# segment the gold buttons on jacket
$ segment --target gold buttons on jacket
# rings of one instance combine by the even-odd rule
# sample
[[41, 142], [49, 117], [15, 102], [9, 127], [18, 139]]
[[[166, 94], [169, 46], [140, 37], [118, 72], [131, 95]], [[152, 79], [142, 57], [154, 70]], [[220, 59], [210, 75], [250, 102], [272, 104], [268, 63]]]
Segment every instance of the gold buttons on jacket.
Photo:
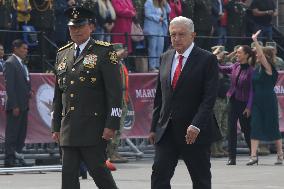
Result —
[[72, 111], [75, 110], [75, 107], [70, 107], [71, 112]]
[[72, 79], [72, 81], [70, 81], [70, 84], [73, 85], [75, 83]]
[[85, 81], [85, 77], [80, 77], [80, 79], [79, 77], [80, 81], [83, 81], [81, 82]]
[[96, 78], [91, 78], [91, 83], [95, 83], [96, 82]]
[[96, 113], [94, 113], [96, 117], [97, 115], [99, 114], [95, 112]]
[[73, 92], [72, 94], [71, 92], [70, 97], [73, 98], [74, 96]]
[[71, 71], [74, 72], [75, 70], [75, 68], [72, 68]]

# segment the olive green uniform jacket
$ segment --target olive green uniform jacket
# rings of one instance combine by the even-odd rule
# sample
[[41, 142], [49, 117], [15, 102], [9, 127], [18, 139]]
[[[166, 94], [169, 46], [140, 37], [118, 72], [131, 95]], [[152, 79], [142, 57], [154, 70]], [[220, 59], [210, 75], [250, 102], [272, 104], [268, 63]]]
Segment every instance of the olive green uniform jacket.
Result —
[[74, 57], [75, 51], [75, 44], [71, 43], [59, 49], [56, 61], [56, 80], [53, 107], [52, 132], [60, 132], [60, 146], [92, 146], [101, 142], [104, 128], [108, 128], [118, 130], [120, 125], [122, 97], [122, 85], [120, 72], [116, 54], [111, 44], [104, 42], [91, 39], [86, 46], [76, 61]]

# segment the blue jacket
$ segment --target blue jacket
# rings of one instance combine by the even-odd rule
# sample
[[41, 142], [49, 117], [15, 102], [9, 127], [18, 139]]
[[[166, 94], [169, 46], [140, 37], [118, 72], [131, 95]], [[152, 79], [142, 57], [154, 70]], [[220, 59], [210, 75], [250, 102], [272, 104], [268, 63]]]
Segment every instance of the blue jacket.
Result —
[[[144, 25], [144, 34], [159, 35], [167, 35], [168, 27], [168, 14], [169, 14], [171, 10], [169, 5], [167, 2], [166, 5], [164, 6], [164, 10], [163, 14], [161, 9], [154, 6], [153, 1], [154, 0], [147, 0], [144, 5], [145, 14]], [[163, 15], [163, 21], [161, 24], [160, 21], [159, 22], [161, 15]]]

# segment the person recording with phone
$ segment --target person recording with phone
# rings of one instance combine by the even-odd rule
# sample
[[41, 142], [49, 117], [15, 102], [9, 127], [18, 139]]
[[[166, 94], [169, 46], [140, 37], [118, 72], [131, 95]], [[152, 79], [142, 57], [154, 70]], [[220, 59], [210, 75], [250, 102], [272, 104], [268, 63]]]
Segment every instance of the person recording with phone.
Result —
[[252, 78], [253, 70], [253, 66], [255, 63], [255, 55], [251, 48], [247, 45], [243, 45], [238, 48], [236, 52], [237, 62], [230, 66], [219, 66], [219, 70], [223, 73], [230, 74], [231, 85], [227, 93], [227, 97], [229, 98], [228, 128], [228, 143], [229, 159], [227, 165], [236, 165], [236, 157], [237, 135], [237, 127], [238, 119], [241, 127], [241, 131], [244, 133], [245, 141], [250, 149], [250, 132], [251, 128], [250, 123], [250, 117], [253, 97]]

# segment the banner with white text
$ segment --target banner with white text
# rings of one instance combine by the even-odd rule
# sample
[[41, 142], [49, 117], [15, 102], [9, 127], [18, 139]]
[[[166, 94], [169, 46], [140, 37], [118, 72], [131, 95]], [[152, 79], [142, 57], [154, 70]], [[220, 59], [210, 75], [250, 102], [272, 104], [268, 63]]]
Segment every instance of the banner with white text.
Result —
[[[157, 74], [147, 73], [142, 74], [129, 74], [129, 95], [128, 112], [125, 121], [125, 125], [122, 132], [122, 137], [135, 138], [144, 138], [148, 137], [151, 123], [154, 97], [156, 92], [156, 84]], [[30, 108], [28, 122], [28, 131], [26, 141], [26, 143], [47, 143], [52, 142], [50, 129], [51, 121], [51, 114], [55, 77], [51, 74], [31, 74], [32, 89], [34, 94], [30, 101]], [[284, 73], [280, 73], [278, 81], [275, 87], [275, 91], [278, 97], [279, 117], [280, 130], [284, 133]], [[4, 78], [0, 74], [0, 142], [4, 140], [5, 135], [6, 117], [4, 106], [5, 108], [6, 93], [4, 83]]]

